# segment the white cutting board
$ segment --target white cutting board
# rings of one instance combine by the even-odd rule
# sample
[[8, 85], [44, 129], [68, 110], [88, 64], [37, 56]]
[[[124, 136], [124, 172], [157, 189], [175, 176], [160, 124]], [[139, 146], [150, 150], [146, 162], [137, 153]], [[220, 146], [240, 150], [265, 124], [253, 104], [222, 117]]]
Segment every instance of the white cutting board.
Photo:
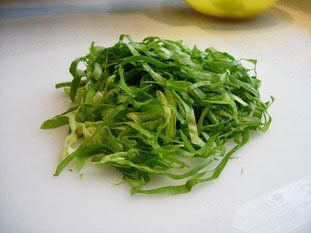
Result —
[[[272, 10], [253, 20], [236, 22], [220, 21], [195, 13], [177, 1], [170, 4], [143, 2], [109, 4], [105, 1], [87, 5], [81, 1], [75, 5], [62, 6], [60, 1], [49, 5], [47, 1], [41, 3], [40, 9], [31, 4], [17, 10], [18, 4], [10, 4], [0, 6], [0, 233], [7, 233], [160, 233], [206, 233], [306, 233], [311, 232], [311, 31], [310, 9], [303, 13], [284, 6]], [[220, 50], [227, 51], [239, 58], [258, 58], [258, 76], [262, 81], [262, 96], [266, 99], [272, 94], [276, 99], [270, 110], [273, 120], [270, 130], [265, 134], [255, 135], [248, 145], [235, 155], [239, 158], [231, 160], [218, 180], [196, 186], [191, 193], [175, 196], [158, 196], [130, 195], [127, 184], [115, 186], [122, 178], [114, 170], [93, 168], [85, 170], [83, 178], [67, 169], [58, 177], [51, 176], [58, 161], [66, 133], [65, 128], [47, 131], [39, 130], [41, 122], [66, 109], [67, 104], [62, 91], [54, 89], [54, 83], [71, 79], [68, 69], [71, 60], [86, 53], [91, 41], [108, 46], [116, 42], [120, 33], [130, 33], [136, 41], [150, 35], [173, 39], [182, 39], [190, 46], [196, 44], [201, 48], [212, 46]]]

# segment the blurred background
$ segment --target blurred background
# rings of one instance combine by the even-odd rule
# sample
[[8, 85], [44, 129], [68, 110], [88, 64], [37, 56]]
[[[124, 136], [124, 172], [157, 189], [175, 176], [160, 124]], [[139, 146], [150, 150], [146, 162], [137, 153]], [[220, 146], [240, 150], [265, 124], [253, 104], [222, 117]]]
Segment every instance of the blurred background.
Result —
[[[47, 0], [0, 0], [0, 19], [18, 17], [30, 16], [48, 14], [62, 14], [71, 12], [92, 11], [113, 11], [136, 10], [153, 7], [152, 8], [161, 6], [170, 7], [175, 6], [188, 8], [187, 4], [182, 0], [91, 0], [87, 1], [83, 0], [53, 0], [55, 1]], [[195, 8], [196, 4], [198, 4], [197, 10], [205, 11], [210, 10], [208, 13], [214, 13], [215, 9], [202, 9], [211, 2], [220, 3], [221, 7], [226, 7], [226, 10], [233, 11], [242, 3], [257, 5], [270, 5], [278, 1], [276, 0], [231, 0], [187, 0], [187, 2]], [[278, 7], [287, 7], [302, 13], [303, 14], [307, 14], [311, 13], [311, 0], [282, 0], [275, 4]]]

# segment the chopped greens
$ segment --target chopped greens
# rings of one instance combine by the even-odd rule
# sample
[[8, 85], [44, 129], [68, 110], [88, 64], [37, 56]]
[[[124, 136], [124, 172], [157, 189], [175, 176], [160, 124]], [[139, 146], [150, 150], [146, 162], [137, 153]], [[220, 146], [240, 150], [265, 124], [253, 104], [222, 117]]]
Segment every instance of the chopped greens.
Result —
[[[247, 143], [251, 134], [257, 131], [266, 132], [272, 120], [267, 110], [273, 101], [261, 102], [259, 92], [260, 82], [256, 73], [256, 59], [237, 60], [227, 53], [208, 48], [202, 51], [195, 47], [190, 49], [180, 41], [167, 40], [156, 37], [147, 37], [141, 42], [134, 42], [129, 35], [121, 35], [119, 40], [113, 47], [101, 47], [92, 43], [88, 54], [73, 61], [70, 67], [70, 72], [73, 77], [73, 81], [56, 84], [56, 88], [63, 88], [73, 102], [69, 110], [44, 122], [40, 128], [45, 129], [56, 128], [68, 124], [70, 128], [69, 134], [66, 138], [61, 160], [54, 175], [58, 176], [67, 164], [74, 160], [79, 171], [88, 163], [104, 166], [112, 166], [121, 172], [124, 180], [132, 187], [131, 193], [158, 194], [179, 194], [189, 192], [194, 185], [216, 179], [221, 173], [233, 153]], [[163, 184], [161, 188], [147, 189], [143, 186], [156, 176], [166, 176], [173, 180], [185, 179], [182, 185]], [[250, 63], [254, 68], [248, 69], [242, 65], [242, 61]]]

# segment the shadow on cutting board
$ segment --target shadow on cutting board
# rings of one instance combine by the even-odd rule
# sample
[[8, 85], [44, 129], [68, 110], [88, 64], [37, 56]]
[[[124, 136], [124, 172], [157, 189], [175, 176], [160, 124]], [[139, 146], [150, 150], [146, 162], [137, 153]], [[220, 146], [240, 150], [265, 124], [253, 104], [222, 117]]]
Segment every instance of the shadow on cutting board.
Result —
[[307, 14], [311, 15], [311, 1], [309, 0], [295, 0], [297, 1], [289, 0], [282, 0], [282, 2], [281, 2], [283, 6], [288, 7], [297, 11], [302, 12], [306, 14]]

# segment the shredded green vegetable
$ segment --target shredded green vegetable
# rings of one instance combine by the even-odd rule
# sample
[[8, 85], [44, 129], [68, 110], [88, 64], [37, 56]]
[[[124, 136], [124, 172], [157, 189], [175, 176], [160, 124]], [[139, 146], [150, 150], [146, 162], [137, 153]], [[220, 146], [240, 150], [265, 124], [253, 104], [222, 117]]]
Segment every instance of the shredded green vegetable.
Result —
[[[190, 49], [180, 41], [167, 40], [156, 37], [147, 37], [141, 42], [134, 42], [129, 35], [121, 35], [119, 41], [113, 46], [107, 48], [91, 44], [90, 53], [71, 62], [70, 71], [73, 81], [56, 84], [56, 88], [63, 88], [72, 101], [69, 110], [42, 123], [41, 129], [55, 128], [68, 124], [70, 128], [69, 134], [66, 138], [62, 159], [55, 171], [57, 177], [67, 164], [74, 160], [78, 171], [88, 163], [104, 166], [112, 166], [121, 172], [125, 181], [131, 186], [131, 193], [158, 194], [179, 194], [189, 192], [194, 185], [213, 180], [219, 176], [233, 153], [247, 143], [251, 134], [257, 131], [266, 132], [272, 120], [267, 110], [273, 101], [261, 102], [259, 92], [260, 82], [256, 73], [256, 60], [250, 59], [237, 60], [227, 53], [208, 48], [202, 51], [195, 47]], [[155, 176], [166, 176], [174, 180], [185, 180], [182, 185], [171, 185], [167, 184], [155, 189], [147, 189], [143, 186], [150, 182]], [[242, 65], [242, 61], [250, 63], [253, 68], [249, 69]]]

